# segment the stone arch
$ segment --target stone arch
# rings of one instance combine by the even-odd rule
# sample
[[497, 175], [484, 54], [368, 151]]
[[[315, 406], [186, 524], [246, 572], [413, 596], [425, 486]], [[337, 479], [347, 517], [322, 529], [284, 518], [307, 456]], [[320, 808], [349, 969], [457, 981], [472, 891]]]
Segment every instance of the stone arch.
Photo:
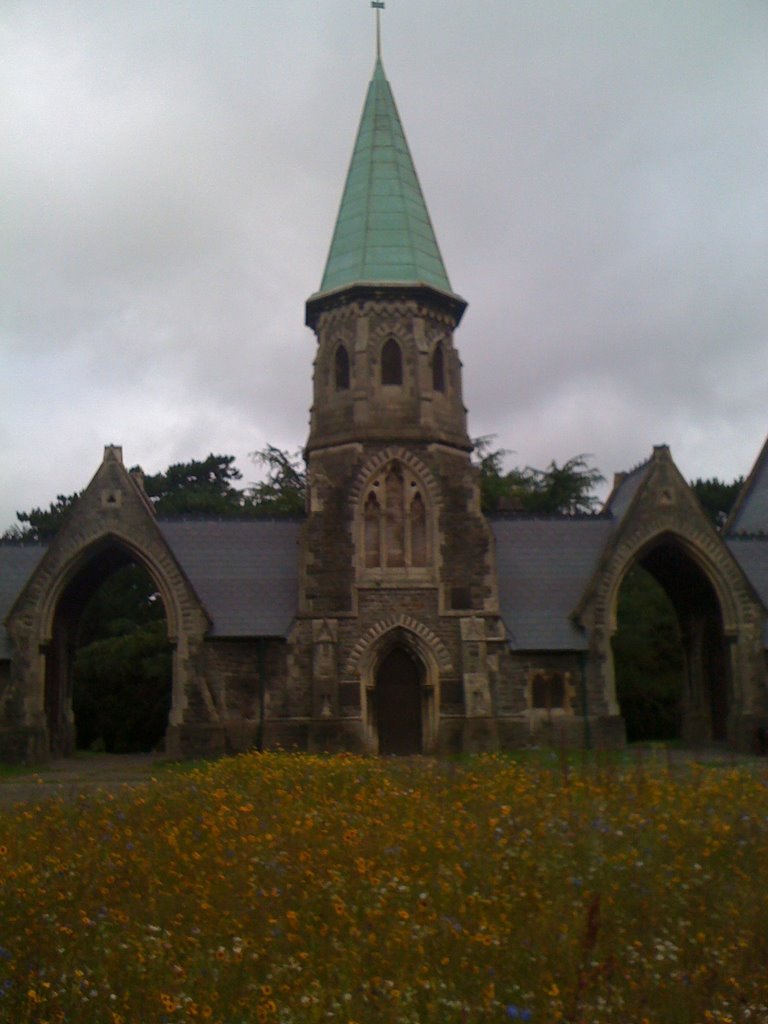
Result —
[[395, 630], [401, 630], [407, 641], [420, 656], [433, 661], [437, 674], [452, 674], [452, 660], [448, 649], [439, 637], [423, 623], [411, 616], [401, 614], [388, 617], [380, 620], [366, 631], [355, 644], [347, 660], [344, 671], [344, 677], [351, 680], [357, 677], [360, 672], [368, 671], [372, 658], [383, 637]]
[[[11, 682], [16, 708], [6, 715], [8, 725], [24, 735], [28, 759], [45, 760], [52, 752], [64, 755], [74, 752], [75, 734], [72, 710], [71, 675], [76, 633], [86, 601], [117, 568], [134, 563], [152, 579], [163, 603], [169, 644], [172, 648], [171, 704], [167, 734], [184, 720], [191, 685], [203, 685], [201, 669], [203, 639], [211, 624], [208, 616], [176, 562], [149, 513], [140, 527], [129, 509], [130, 498], [118, 503], [110, 524], [105, 524], [89, 510], [78, 516], [76, 507], [71, 523], [56, 538], [14, 605], [7, 624], [14, 652]], [[54, 729], [52, 703], [58, 704]]]
[[146, 571], [157, 587], [164, 605], [168, 626], [169, 642], [176, 643], [184, 617], [184, 606], [187, 600], [183, 578], [173, 565], [170, 556], [164, 558], [137, 543], [131, 538], [113, 530], [91, 539], [56, 568], [40, 597], [40, 639], [42, 643], [49, 642], [52, 636], [54, 618], [65, 590], [89, 565], [110, 549], [124, 552], [128, 561], [133, 561]]
[[404, 376], [404, 359], [402, 346], [394, 336], [390, 335], [386, 339], [381, 347], [379, 355], [380, 371], [380, 383], [384, 386], [402, 386]]
[[428, 497], [428, 504], [437, 510], [442, 502], [442, 492], [438, 482], [428, 467], [409, 449], [396, 445], [392, 445], [380, 450], [365, 463], [357, 474], [349, 490], [349, 504], [353, 512], [358, 508], [363, 494], [373, 476], [382, 470], [389, 462], [398, 461], [408, 468], [422, 483]]
[[724, 630], [728, 635], [736, 635], [742, 616], [740, 597], [747, 597], [741, 573], [727, 549], [719, 538], [708, 530], [700, 529], [684, 530], [677, 524], [661, 522], [648, 529], [637, 529], [620, 542], [601, 574], [596, 591], [596, 615], [610, 631], [615, 630], [616, 601], [620, 587], [628, 571], [643, 558], [646, 553], [664, 543], [678, 547], [709, 581], [715, 591], [722, 611]]
[[433, 391], [443, 393], [446, 391], [446, 363], [443, 343], [442, 340], [438, 340], [433, 349], [431, 357], [432, 383], [432, 387]]
[[399, 446], [392, 446], [377, 453], [359, 472], [350, 489], [350, 514], [353, 524], [358, 579], [394, 580], [402, 578], [414, 582], [427, 582], [433, 578], [440, 555], [438, 542], [439, 526], [440, 491], [434, 477], [413, 453]]
[[741, 572], [723, 543], [706, 523], [687, 525], [662, 506], [655, 523], [640, 523], [617, 543], [600, 572], [594, 589], [590, 645], [593, 665], [599, 667], [607, 713], [620, 715], [613, 661], [612, 638], [617, 627], [616, 616], [619, 592], [628, 573], [636, 564], [649, 571], [667, 593], [675, 609], [680, 628], [685, 677], [681, 698], [683, 739], [697, 743], [724, 739], [744, 746], [744, 736], [754, 729], [745, 719], [755, 713], [755, 693], [750, 694], [740, 667], [749, 660], [750, 624], [753, 617], [753, 602]]
[[350, 359], [348, 350], [344, 343], [340, 341], [337, 345], [335, 350], [333, 371], [335, 391], [344, 391], [350, 389]]
[[422, 669], [419, 685], [421, 752], [428, 753], [435, 749], [439, 717], [441, 676], [452, 673], [451, 657], [443, 642], [424, 624], [410, 616], [398, 615], [382, 619], [367, 631], [356, 643], [346, 663], [344, 675], [346, 680], [360, 685], [360, 701], [366, 746], [372, 752], [380, 751], [375, 694], [379, 680], [379, 671], [389, 655], [398, 650], [406, 652]]

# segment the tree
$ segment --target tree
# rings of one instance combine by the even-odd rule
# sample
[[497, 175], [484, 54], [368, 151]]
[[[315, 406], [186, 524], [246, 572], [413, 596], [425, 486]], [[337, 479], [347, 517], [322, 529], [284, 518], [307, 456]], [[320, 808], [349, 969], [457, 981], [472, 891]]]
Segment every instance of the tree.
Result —
[[306, 500], [306, 472], [301, 449], [293, 452], [285, 451], [268, 444], [264, 449], [250, 453], [251, 459], [266, 470], [266, 479], [252, 485], [247, 492], [247, 499], [257, 515], [285, 516], [299, 516], [305, 514]]
[[744, 478], [740, 477], [728, 483], [715, 478], [704, 479], [698, 478], [690, 483], [698, 498], [704, 510], [718, 528], [723, 526], [744, 483]]
[[560, 466], [553, 459], [544, 471], [531, 467], [504, 469], [505, 458], [510, 454], [508, 449], [493, 449], [494, 434], [475, 439], [475, 463], [480, 472], [481, 500], [483, 511], [489, 514], [505, 511], [518, 511], [531, 514], [574, 514], [594, 512], [600, 500], [593, 489], [605, 479], [597, 469], [589, 465], [590, 456], [583, 454], [573, 456]]
[[171, 704], [171, 649], [167, 639], [165, 622], [159, 621], [143, 625], [125, 634], [100, 638], [77, 650], [73, 672], [73, 705], [77, 730], [77, 744], [78, 748], [101, 749], [115, 753], [140, 752], [156, 748], [164, 736]]
[[49, 541], [58, 531], [65, 520], [69, 511], [80, 495], [76, 493], [68, 496], [58, 495], [55, 502], [51, 503], [48, 509], [35, 508], [27, 512], [16, 512], [18, 523], [8, 528], [2, 535], [2, 539], [32, 541]]
[[666, 740], [679, 738], [684, 665], [678, 620], [672, 603], [660, 585], [647, 571], [636, 565], [625, 577], [619, 593], [617, 609], [617, 631], [612, 640], [617, 694], [629, 741]]
[[[228, 516], [248, 514], [248, 503], [244, 492], [233, 485], [243, 477], [234, 465], [235, 457], [231, 455], [215, 455], [211, 453], [204, 459], [170, 465], [164, 472], [144, 477], [144, 487], [159, 516], [194, 515]], [[140, 467], [135, 467], [132, 472], [140, 471]]]

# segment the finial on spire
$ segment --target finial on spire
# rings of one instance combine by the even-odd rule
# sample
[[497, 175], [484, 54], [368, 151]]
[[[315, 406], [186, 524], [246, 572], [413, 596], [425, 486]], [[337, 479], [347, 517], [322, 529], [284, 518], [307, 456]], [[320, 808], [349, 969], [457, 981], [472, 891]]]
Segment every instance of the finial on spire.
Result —
[[371, 7], [376, 10], [376, 54], [377, 60], [381, 60], [381, 45], [380, 22], [380, 14], [381, 10], [385, 9], [385, 5], [384, 0], [371, 0]]

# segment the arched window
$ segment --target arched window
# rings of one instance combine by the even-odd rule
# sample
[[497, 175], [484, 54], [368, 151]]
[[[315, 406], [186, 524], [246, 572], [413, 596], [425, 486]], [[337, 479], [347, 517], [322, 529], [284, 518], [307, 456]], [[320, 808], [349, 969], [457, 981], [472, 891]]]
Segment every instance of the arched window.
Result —
[[335, 386], [336, 390], [345, 390], [349, 388], [350, 384], [350, 369], [349, 356], [346, 348], [342, 343], [336, 348], [334, 370]]
[[382, 385], [402, 385], [403, 372], [402, 359], [402, 353], [399, 345], [394, 338], [389, 338], [384, 345], [381, 352], [381, 381]]
[[386, 565], [393, 567], [405, 566], [405, 526], [404, 489], [402, 472], [398, 463], [393, 463], [388, 472], [385, 479], [386, 511], [385, 556]]
[[362, 520], [362, 540], [365, 568], [392, 569], [427, 566], [429, 561], [427, 511], [419, 483], [407, 468], [397, 461], [392, 461], [371, 481], [363, 499]]
[[425, 566], [427, 561], [426, 511], [421, 494], [417, 491], [410, 504], [411, 552], [411, 564], [415, 566]]
[[372, 491], [367, 497], [364, 508], [364, 532], [365, 566], [370, 568], [381, 566], [381, 511], [378, 499]]
[[432, 361], [432, 368], [433, 390], [443, 392], [445, 391], [445, 363], [442, 342], [438, 342], [433, 352]]

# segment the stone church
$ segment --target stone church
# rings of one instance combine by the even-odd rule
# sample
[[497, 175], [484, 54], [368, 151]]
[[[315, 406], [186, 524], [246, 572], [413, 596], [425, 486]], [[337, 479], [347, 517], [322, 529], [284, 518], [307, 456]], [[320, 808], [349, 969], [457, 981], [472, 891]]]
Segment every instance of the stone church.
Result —
[[454, 338], [467, 303], [451, 288], [388, 81], [379, 58], [369, 86], [322, 283], [306, 304], [306, 323], [317, 335], [310, 431], [306, 446], [308, 492], [305, 518], [298, 520], [166, 520], [157, 517], [139, 476], [125, 470], [121, 448], [109, 445], [92, 480], [50, 546], [2, 543], [0, 555], [0, 761], [37, 761], [74, 751], [72, 665], [81, 610], [110, 573], [131, 562], [149, 573], [164, 604], [173, 665], [165, 750], [172, 757], [210, 756], [254, 748], [429, 754], [505, 750], [541, 744], [614, 748], [625, 743], [625, 726], [615, 689], [612, 647], [618, 593], [627, 572], [639, 563], [663, 586], [676, 610], [685, 655], [681, 735], [690, 742], [722, 741], [741, 751], [753, 749], [768, 718], [768, 445], [764, 448], [724, 529], [717, 533], [663, 445], [630, 473], [619, 474], [602, 512], [592, 516], [483, 516], [462, 398], [462, 366]]

